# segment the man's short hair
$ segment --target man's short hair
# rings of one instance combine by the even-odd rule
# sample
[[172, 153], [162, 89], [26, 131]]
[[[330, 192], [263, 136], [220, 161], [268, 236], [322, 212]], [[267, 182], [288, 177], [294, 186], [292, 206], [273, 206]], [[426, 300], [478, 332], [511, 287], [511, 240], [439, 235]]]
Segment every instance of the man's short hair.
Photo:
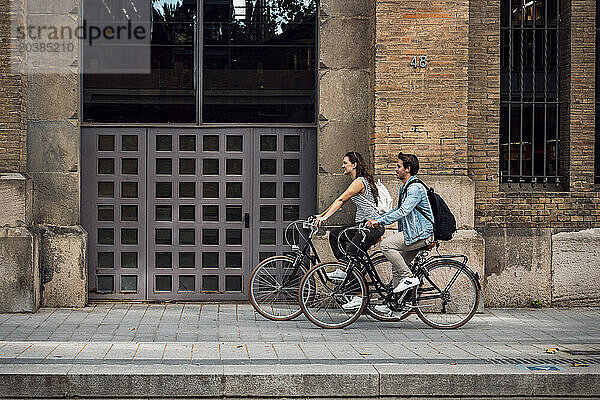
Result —
[[398, 159], [402, 160], [403, 165], [405, 169], [409, 168], [410, 166], [410, 174], [415, 176], [418, 172], [419, 168], [419, 164], [417, 156], [413, 154], [407, 154], [400, 152], [398, 155]]

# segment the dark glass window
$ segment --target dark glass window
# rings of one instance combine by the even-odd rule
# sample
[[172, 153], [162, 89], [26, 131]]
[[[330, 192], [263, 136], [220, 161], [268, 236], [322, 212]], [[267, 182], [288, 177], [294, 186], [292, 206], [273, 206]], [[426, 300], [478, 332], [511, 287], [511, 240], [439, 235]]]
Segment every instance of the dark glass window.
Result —
[[[196, 122], [196, 86], [197, 80], [195, 74], [196, 46], [197, 0], [153, 0], [151, 14], [150, 61], [151, 65], [149, 74], [87, 73], [83, 74], [83, 121], [90, 122]], [[84, 18], [90, 24], [100, 16], [103, 20], [99, 22], [104, 26], [119, 24], [127, 24], [128, 15], [135, 11], [125, 9], [130, 6], [129, 2], [99, 2], [95, 0], [83, 0]], [[107, 54], [113, 51], [121, 52], [126, 51], [128, 45], [119, 41], [119, 45], [88, 47], [84, 53], [84, 66], [92, 67], [103, 64], [110, 58]]]
[[204, 0], [203, 29], [204, 42], [203, 55], [203, 122], [315, 122], [315, 68], [317, 0], [249, 0], [240, 3], [221, 0]]
[[532, 183], [562, 183], [559, 167], [560, 117], [561, 104], [560, 93], [560, 0], [501, 0], [501, 39], [500, 164], [501, 182]]

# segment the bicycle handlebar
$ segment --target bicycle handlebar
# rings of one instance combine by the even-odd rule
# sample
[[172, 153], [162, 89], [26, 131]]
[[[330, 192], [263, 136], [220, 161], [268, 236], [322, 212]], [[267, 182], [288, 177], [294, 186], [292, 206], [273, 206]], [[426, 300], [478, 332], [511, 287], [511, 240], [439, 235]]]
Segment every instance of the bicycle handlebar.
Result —
[[[314, 222], [316, 218], [313, 216], [309, 216], [306, 220], [300, 219], [296, 220], [292, 222], [285, 228], [284, 237], [285, 240], [289, 246], [292, 246], [292, 248], [298, 244], [294, 243], [290, 243], [288, 232], [292, 227], [296, 230], [298, 235], [306, 241], [308, 241], [313, 237], [314, 233], [318, 231], [319, 228], [316, 226]], [[307, 239], [300, 228], [300, 224], [303, 230], [304, 229], [309, 231]]]

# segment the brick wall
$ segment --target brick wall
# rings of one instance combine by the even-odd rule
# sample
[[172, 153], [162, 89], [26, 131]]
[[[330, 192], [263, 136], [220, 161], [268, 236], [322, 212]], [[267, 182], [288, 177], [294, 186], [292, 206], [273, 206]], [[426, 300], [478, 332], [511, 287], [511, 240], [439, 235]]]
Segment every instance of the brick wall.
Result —
[[567, 187], [562, 190], [552, 187], [547, 188], [498, 184], [499, 74], [499, 28], [500, 2], [496, 0], [472, 0], [470, 16], [469, 59], [471, 67], [469, 71], [469, 176], [476, 182], [475, 213], [475, 227], [532, 227], [574, 230], [600, 226], [600, 197], [599, 186], [593, 184], [594, 146], [595, 30], [595, 0], [577, 0], [565, 1], [562, 8], [563, 26], [568, 28], [561, 33], [565, 43], [561, 50], [562, 56], [563, 99], [567, 102], [568, 112], [563, 120], [561, 157], [569, 159], [562, 166], [562, 172], [567, 178]]
[[[419, 154], [422, 174], [467, 175], [467, 90], [468, 48], [467, 44], [469, 5], [465, 1], [406, 0], [388, 0], [376, 2], [375, 91], [375, 130], [370, 141], [374, 152], [376, 173], [389, 173], [398, 150]], [[413, 56], [427, 56], [426, 68], [414, 68], [410, 64]]]
[[[475, 183], [475, 228], [521, 227], [554, 228], [561, 230], [576, 230], [600, 226], [600, 185], [594, 185], [594, 146], [595, 124], [594, 106], [595, 70], [595, 0], [563, 0], [562, 9], [563, 24], [561, 53], [562, 97], [566, 108], [562, 111], [561, 148], [561, 169], [567, 180], [562, 188], [499, 184], [500, 39], [500, 0], [472, 0], [468, 2], [410, 1], [395, 0], [376, 3], [375, 131], [370, 140], [374, 149], [376, 173], [388, 173], [397, 150], [419, 154], [423, 173], [432, 175], [467, 174]], [[427, 68], [415, 70], [409, 65], [412, 55], [427, 54], [429, 60]]]
[[498, 0], [471, 0], [469, 14], [469, 65], [468, 78], [469, 82], [468, 121], [468, 175], [475, 183], [475, 224], [480, 226], [494, 221], [493, 213], [487, 212], [487, 208], [492, 208], [496, 205], [499, 188], [499, 124], [500, 98], [500, 4]]
[[25, 57], [16, 57], [12, 52], [11, 43], [11, 22], [24, 20], [24, 1], [20, 0], [11, 1], [1, 0], [0, 5], [0, 172], [24, 172], [26, 163], [26, 124], [25, 120], [26, 88], [26, 77], [24, 71]]

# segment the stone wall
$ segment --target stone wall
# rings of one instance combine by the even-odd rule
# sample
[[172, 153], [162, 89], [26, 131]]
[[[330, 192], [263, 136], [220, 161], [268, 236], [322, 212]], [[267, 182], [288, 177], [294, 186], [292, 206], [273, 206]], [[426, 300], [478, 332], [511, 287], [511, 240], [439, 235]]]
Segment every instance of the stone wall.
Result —
[[26, 178], [23, 174], [17, 173], [0, 173], [0, 226], [17, 226], [30, 225], [32, 220], [32, 184], [31, 179]]
[[586, 0], [566, 0], [562, 2], [563, 44], [561, 48], [562, 99], [566, 103], [561, 112], [561, 169], [568, 179], [564, 187], [499, 184], [499, 98], [500, 68], [499, 32], [500, 0], [470, 0], [469, 64], [468, 173], [475, 183], [475, 226], [484, 236], [486, 243], [486, 269], [485, 276], [486, 298], [490, 306], [528, 306], [530, 299], [539, 300], [546, 305], [554, 303], [551, 287], [562, 286], [552, 277], [551, 264], [552, 233], [563, 231], [573, 231], [600, 226], [600, 186], [593, 184], [594, 154], [595, 1]]
[[[318, 161], [318, 208], [321, 212], [351, 183], [341, 173], [341, 165], [344, 154], [349, 151], [358, 151], [370, 162], [369, 136], [373, 130], [373, 66], [374, 16], [373, 2], [366, 0], [358, 0], [350, 2], [339, 0], [322, 0], [320, 4], [319, 41], [319, 98]], [[350, 204], [331, 218], [332, 224], [351, 221], [354, 208]]]
[[[79, 47], [76, 42], [73, 52], [48, 56], [43, 62], [48, 66], [57, 66], [53, 68], [47, 68], [28, 75], [27, 122], [27, 150], [28, 154], [27, 169], [34, 182], [33, 218], [35, 224], [75, 225], [79, 224], [79, 176], [80, 134], [78, 114], [79, 92]], [[77, 24], [79, 0], [45, 1], [33, 1], [27, 1], [27, 11], [30, 22], [39, 26], [73, 26]]]

